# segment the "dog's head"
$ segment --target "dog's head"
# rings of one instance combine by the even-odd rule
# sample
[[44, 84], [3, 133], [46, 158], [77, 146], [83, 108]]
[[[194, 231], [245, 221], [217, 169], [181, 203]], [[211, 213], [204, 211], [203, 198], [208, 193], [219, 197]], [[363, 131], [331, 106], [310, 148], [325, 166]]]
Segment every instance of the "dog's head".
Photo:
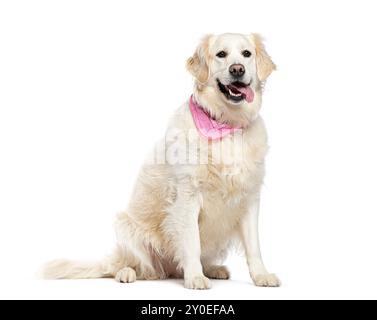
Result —
[[257, 115], [260, 108], [262, 85], [275, 68], [275, 65], [265, 50], [260, 36], [256, 34], [247, 35], [235, 34], [223, 34], [221, 35], [209, 35], [203, 38], [192, 57], [187, 60], [187, 68], [196, 79], [195, 96], [199, 103], [205, 107], [216, 119], [226, 122], [244, 126], [249, 124], [252, 119]]

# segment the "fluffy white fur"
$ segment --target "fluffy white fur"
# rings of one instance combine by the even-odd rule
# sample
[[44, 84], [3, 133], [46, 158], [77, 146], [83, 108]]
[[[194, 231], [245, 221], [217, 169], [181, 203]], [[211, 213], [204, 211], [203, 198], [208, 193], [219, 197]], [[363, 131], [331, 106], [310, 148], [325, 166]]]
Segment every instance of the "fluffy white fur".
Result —
[[[117, 245], [112, 255], [98, 263], [86, 263], [57, 260], [46, 265], [43, 271], [44, 277], [50, 279], [112, 277], [121, 282], [133, 282], [137, 279], [162, 279], [170, 277], [184, 277], [184, 287], [194, 289], [208, 289], [211, 285], [209, 278], [228, 279], [230, 275], [228, 269], [221, 264], [233, 244], [241, 243], [244, 249], [251, 277], [257, 286], [279, 286], [279, 281], [276, 276], [267, 272], [260, 254], [258, 235], [258, 215], [260, 191], [264, 175], [264, 160], [267, 150], [267, 136], [263, 121], [258, 113], [261, 105], [262, 88], [266, 79], [275, 68], [258, 35], [223, 34], [206, 36], [199, 45], [193, 56], [187, 60], [187, 68], [195, 78], [194, 97], [215, 118], [219, 121], [242, 126], [241, 139], [224, 138], [223, 141], [210, 143], [197, 132], [187, 102], [172, 117], [167, 133], [176, 128], [198, 140], [199, 153], [208, 155], [209, 163], [164, 163], [148, 162], [142, 166], [129, 207], [117, 217], [115, 225], [117, 237]], [[232, 103], [226, 99], [217, 86], [217, 79], [224, 83], [229, 83], [228, 66], [234, 63], [245, 64], [246, 74], [255, 93], [254, 102]], [[237, 164], [227, 164], [213, 149], [217, 144], [222, 146], [222, 155], [236, 152]], [[187, 145], [167, 138], [162, 140], [168, 146], [173, 144], [185, 154]], [[218, 59], [215, 54], [220, 50], [228, 50], [227, 59]], [[241, 56], [241, 50], [247, 49], [253, 54], [249, 59]]]

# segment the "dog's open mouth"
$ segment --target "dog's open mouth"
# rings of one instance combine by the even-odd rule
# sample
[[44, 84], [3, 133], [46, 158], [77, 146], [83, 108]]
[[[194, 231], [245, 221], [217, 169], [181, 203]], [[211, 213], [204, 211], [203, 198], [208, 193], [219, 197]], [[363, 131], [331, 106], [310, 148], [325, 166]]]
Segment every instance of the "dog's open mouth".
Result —
[[222, 84], [219, 80], [217, 80], [219, 88], [220, 91], [224, 94], [227, 99], [232, 101], [235, 102], [240, 102], [244, 100], [245, 100], [249, 103], [253, 102], [254, 97], [254, 93], [250, 85], [237, 81], [227, 85]]

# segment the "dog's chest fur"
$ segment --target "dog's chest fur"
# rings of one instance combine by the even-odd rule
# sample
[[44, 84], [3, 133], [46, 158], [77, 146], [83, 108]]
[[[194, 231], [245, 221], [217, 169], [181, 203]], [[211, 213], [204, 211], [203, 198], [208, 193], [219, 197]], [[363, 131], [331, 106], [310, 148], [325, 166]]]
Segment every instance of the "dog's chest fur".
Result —
[[232, 230], [235, 230], [244, 214], [247, 213], [250, 200], [259, 196], [259, 192], [264, 176], [264, 160], [267, 149], [267, 140], [265, 130], [262, 119], [257, 119], [250, 128], [243, 131], [241, 136], [237, 138], [225, 138], [224, 141], [214, 143], [221, 143], [221, 153], [209, 151], [209, 163], [200, 165], [197, 172], [197, 177], [202, 199], [202, 208], [199, 221], [203, 243], [209, 239], [211, 243], [222, 242], [224, 235], [232, 235]]

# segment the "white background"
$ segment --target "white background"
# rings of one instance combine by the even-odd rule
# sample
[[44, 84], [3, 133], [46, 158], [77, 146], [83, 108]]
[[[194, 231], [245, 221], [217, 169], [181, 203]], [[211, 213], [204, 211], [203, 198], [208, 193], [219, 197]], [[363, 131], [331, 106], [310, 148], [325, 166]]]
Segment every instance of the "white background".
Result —
[[[292, 1], [204, 1], [200, 0], [180, 1], [14, 1], [0, 2], [0, 298], [102, 298], [129, 299], [146, 298], [177, 299], [348, 298], [377, 298], [377, 196], [377, 154], [376, 150], [377, 122], [376, 76], [377, 72], [376, 1]], [[152, 144], [163, 132], [170, 114], [188, 98], [191, 92], [192, 80], [184, 68], [185, 60], [192, 53], [200, 37], [211, 32], [259, 32], [266, 37], [266, 46], [279, 68], [268, 80], [262, 113], [269, 131], [271, 147], [267, 162], [267, 175], [262, 199], [261, 228], [262, 250], [267, 267], [280, 276], [284, 286], [278, 289], [258, 288], [250, 283], [244, 259], [234, 255], [228, 262], [233, 274], [232, 281], [215, 281], [211, 291], [199, 292], [184, 289], [181, 280], [119, 284], [112, 280], [48, 281], [36, 280], [35, 273], [44, 262], [54, 258], [99, 259], [112, 250], [115, 240], [112, 225], [116, 213], [125, 209], [139, 165]]]

